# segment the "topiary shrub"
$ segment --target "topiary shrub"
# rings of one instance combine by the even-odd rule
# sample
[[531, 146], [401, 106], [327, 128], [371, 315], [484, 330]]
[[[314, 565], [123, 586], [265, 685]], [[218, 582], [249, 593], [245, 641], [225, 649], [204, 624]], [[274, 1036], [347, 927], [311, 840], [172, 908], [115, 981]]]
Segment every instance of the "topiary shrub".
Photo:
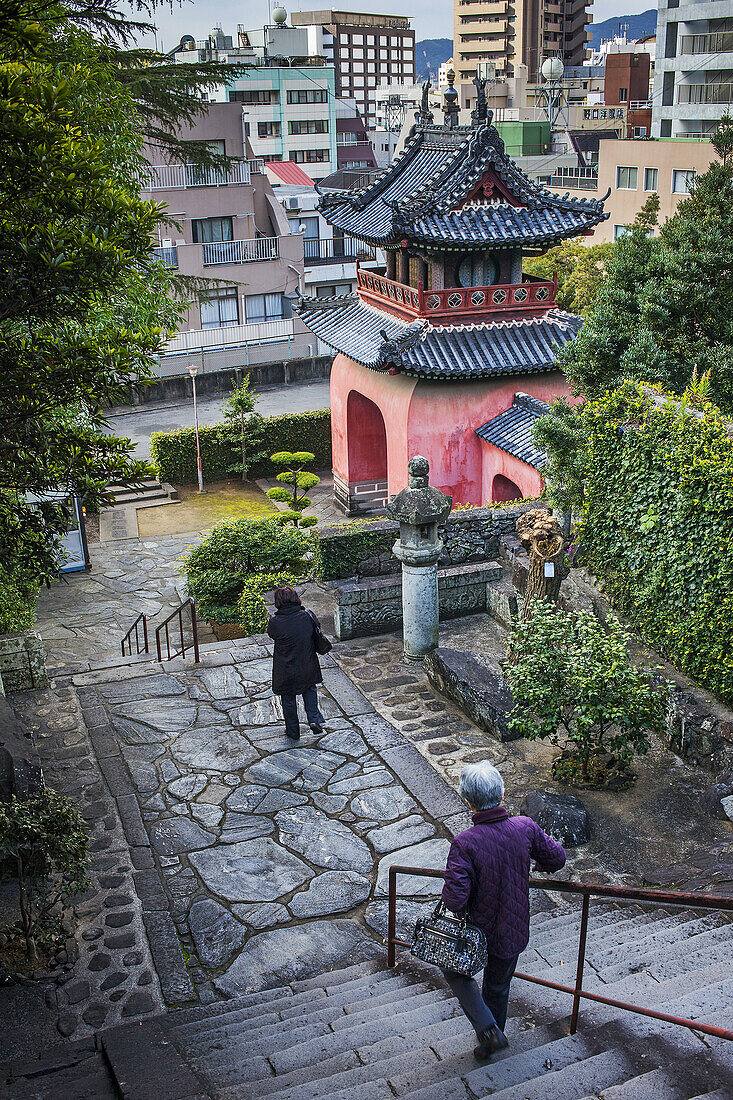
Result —
[[627, 635], [616, 617], [610, 614], [604, 626], [589, 612], [561, 611], [542, 599], [533, 603], [533, 618], [517, 622], [509, 639], [510, 660], [504, 671], [516, 704], [510, 714], [509, 728], [529, 739], [545, 738], [564, 749], [551, 770], [558, 781], [574, 786], [623, 789], [636, 781], [630, 765], [635, 754], [645, 754], [650, 746], [650, 734], [661, 729], [665, 708], [661, 692], [652, 689], [647, 672], [629, 661]]
[[225, 623], [238, 621], [238, 601], [248, 577], [262, 572], [273, 573], [284, 571], [297, 576], [307, 571], [303, 556], [309, 548], [309, 537], [292, 526], [283, 527], [276, 518], [257, 520], [242, 518], [218, 524], [200, 544], [189, 552], [185, 559], [185, 572], [188, 591], [197, 601], [197, 608], [201, 617]]
[[238, 609], [239, 623], [248, 636], [265, 632], [268, 624], [268, 611], [262, 596], [266, 593], [270, 592], [277, 588], [287, 586], [293, 587], [298, 581], [292, 573], [284, 572], [255, 574], [247, 578], [238, 601]]
[[294, 526], [312, 526], [317, 523], [317, 518], [313, 516], [307, 517], [308, 522], [303, 522], [302, 512], [312, 504], [311, 499], [306, 495], [308, 490], [316, 486], [320, 480], [317, 475], [304, 468], [312, 463], [315, 456], [310, 452], [296, 452], [282, 451], [272, 454], [271, 461], [282, 470], [277, 475], [278, 486], [268, 489], [266, 494], [270, 499], [289, 504], [289, 508], [280, 514], [280, 522], [292, 522]]

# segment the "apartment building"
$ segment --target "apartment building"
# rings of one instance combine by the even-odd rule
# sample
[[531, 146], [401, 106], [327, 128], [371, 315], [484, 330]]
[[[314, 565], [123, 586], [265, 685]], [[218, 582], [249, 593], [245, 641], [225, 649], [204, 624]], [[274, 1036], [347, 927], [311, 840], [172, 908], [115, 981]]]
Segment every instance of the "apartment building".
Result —
[[320, 40], [326, 59], [334, 66], [337, 96], [354, 100], [369, 132], [376, 126], [376, 111], [375, 88], [384, 83], [412, 83], [415, 78], [415, 34], [409, 19], [403, 16], [328, 10], [291, 13], [293, 27], [307, 27], [314, 43]]
[[181, 131], [182, 138], [204, 141], [236, 160], [228, 171], [204, 171], [195, 167], [161, 162], [159, 153], [151, 150], [147, 197], [166, 206], [172, 222], [162, 229], [154, 251], [162, 261], [182, 275], [227, 282], [201, 291], [188, 312], [180, 333], [168, 343], [166, 373], [185, 373], [185, 364], [177, 371], [171, 357], [190, 350], [251, 344], [253, 357], [246, 361], [265, 362], [285, 358], [312, 342], [300, 320], [292, 317], [291, 303], [303, 280], [303, 237], [291, 234], [289, 223], [266, 175], [263, 162], [255, 159], [246, 136], [241, 104], [234, 102], [211, 103], [206, 115]]
[[270, 160], [292, 161], [303, 166], [311, 178], [322, 179], [334, 172], [338, 165], [337, 146], [335, 69], [320, 53], [309, 53], [312, 44], [317, 49], [320, 43], [304, 29], [275, 25], [249, 32], [240, 26], [236, 44], [217, 27], [207, 42], [189, 43], [193, 48], [176, 53], [176, 59], [185, 62], [191, 53], [221, 61], [245, 64], [249, 66], [229, 87], [221, 86], [208, 94], [211, 102], [235, 102], [240, 104], [244, 119], [245, 131], [255, 157]]
[[730, 113], [733, 102], [733, 10], [727, 0], [709, 0], [703, 3], [693, 0], [659, 0], [654, 89], [653, 135], [664, 137], [693, 137], [715, 132], [722, 114]]
[[478, 75], [502, 81], [514, 76], [518, 66], [525, 66], [530, 83], [538, 80], [543, 60], [548, 56], [560, 57], [566, 65], [583, 65], [586, 45], [590, 36], [586, 29], [590, 18], [587, 12], [588, 0], [529, 0], [522, 4], [509, 0], [454, 0], [454, 66], [458, 85], [468, 83]]

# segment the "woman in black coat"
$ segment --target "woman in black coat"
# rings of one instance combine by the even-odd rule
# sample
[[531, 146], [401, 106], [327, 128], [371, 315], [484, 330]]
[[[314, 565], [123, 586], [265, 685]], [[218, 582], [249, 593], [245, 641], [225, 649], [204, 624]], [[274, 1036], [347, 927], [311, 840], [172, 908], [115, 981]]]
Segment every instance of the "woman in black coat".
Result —
[[315, 644], [316, 628], [320, 628], [317, 618], [303, 607], [298, 594], [290, 587], [281, 587], [274, 592], [276, 613], [268, 622], [267, 633], [274, 641], [272, 688], [274, 693], [281, 696], [286, 735], [296, 741], [301, 736], [297, 710], [297, 696], [302, 695], [309, 725], [315, 734], [323, 733], [324, 719], [319, 710], [316, 685], [323, 680]]

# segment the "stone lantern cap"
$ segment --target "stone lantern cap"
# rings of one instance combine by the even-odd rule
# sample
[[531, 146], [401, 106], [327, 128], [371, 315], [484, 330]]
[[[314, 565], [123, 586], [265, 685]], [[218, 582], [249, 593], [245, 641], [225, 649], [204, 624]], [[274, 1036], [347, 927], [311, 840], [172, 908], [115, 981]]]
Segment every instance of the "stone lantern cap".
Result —
[[452, 497], [429, 485], [429, 461], [418, 454], [408, 462], [408, 487], [400, 491], [388, 504], [386, 509], [389, 516], [402, 525], [422, 526], [439, 522], [445, 519], [452, 509]]

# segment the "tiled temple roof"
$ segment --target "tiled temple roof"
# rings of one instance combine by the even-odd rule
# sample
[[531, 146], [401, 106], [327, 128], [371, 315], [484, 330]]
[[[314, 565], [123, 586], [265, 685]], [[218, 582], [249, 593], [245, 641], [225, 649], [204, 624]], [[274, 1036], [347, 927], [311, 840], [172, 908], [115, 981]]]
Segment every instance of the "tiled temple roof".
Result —
[[[466, 247], [545, 246], [589, 230], [610, 215], [603, 211], [603, 200], [562, 197], [536, 184], [507, 156], [501, 137], [486, 118], [475, 126], [450, 128], [416, 124], [402, 151], [376, 180], [359, 191], [324, 193], [319, 206], [326, 220], [339, 229], [374, 244], [395, 245], [404, 238], [438, 246], [456, 244]], [[499, 182], [499, 191], [492, 199], [469, 202], [489, 169]]]
[[409, 323], [365, 305], [357, 296], [326, 299], [303, 298], [295, 310], [311, 331], [331, 347], [367, 367], [382, 371], [392, 370], [418, 377], [447, 381], [458, 381], [555, 370], [559, 348], [576, 337], [582, 322], [580, 318], [554, 309], [537, 318], [465, 325], [432, 326], [425, 320]]
[[549, 405], [533, 396], [522, 393], [515, 393], [512, 406], [477, 429], [476, 435], [523, 462], [540, 471], [545, 465], [547, 456], [545, 452], [537, 448], [532, 438], [532, 429], [537, 419], [549, 412]]

